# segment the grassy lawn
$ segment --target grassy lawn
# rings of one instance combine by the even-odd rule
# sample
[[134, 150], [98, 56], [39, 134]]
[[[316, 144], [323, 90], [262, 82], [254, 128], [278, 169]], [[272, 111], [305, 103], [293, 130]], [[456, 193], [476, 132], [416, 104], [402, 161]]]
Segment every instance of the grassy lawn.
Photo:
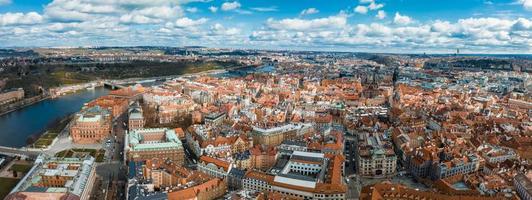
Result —
[[4, 199], [11, 190], [15, 187], [19, 180], [19, 179], [8, 178], [0, 177], [0, 199]]
[[57, 137], [58, 133], [47, 133], [43, 135], [40, 137], [43, 139], [52, 139], [52, 140]]
[[51, 74], [54, 78], [64, 84], [77, 84], [91, 81], [93, 78], [90, 77], [77, 72], [70, 72], [62, 71], [58, 71]]
[[17, 164], [13, 164], [10, 168], [10, 170], [18, 172], [27, 173], [33, 166], [33, 165]]
[[88, 154], [94, 157], [96, 156], [97, 150], [95, 149], [70, 149], [74, 152], [78, 152], [81, 153], [85, 152], [86, 153], [90, 153]]
[[34, 142], [33, 147], [38, 148], [45, 148], [52, 144], [53, 141], [57, 136], [59, 134], [55, 133], [49, 133], [49, 132], [40, 136], [38, 140]]
[[70, 150], [66, 150], [56, 153], [56, 155], [54, 156], [61, 157], [65, 157], [66, 155]]
[[79, 156], [84, 154], [88, 154], [91, 156], [96, 158], [96, 162], [103, 162], [104, 156], [105, 154], [105, 150], [101, 149], [100, 150], [92, 149], [68, 149], [70, 150], [65, 150], [57, 153], [56, 156], [59, 157], [68, 157]]

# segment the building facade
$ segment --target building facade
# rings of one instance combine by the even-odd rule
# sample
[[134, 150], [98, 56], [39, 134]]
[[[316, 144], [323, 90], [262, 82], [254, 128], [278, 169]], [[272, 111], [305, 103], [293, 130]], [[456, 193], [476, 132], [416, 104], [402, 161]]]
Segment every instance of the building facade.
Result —
[[433, 180], [447, 178], [459, 174], [466, 174], [474, 172], [480, 170], [480, 159], [478, 155], [474, 154], [470, 154], [461, 158], [455, 158], [451, 160], [444, 162], [435, 164], [434, 169], [431, 173], [431, 177]]
[[359, 137], [359, 143], [357, 151], [357, 155], [356, 160], [358, 168], [358, 174], [362, 176], [374, 176], [378, 177], [391, 176], [396, 173], [397, 157], [394, 152], [392, 142], [383, 134], [377, 134], [363, 133], [358, 135]]
[[98, 106], [110, 110], [113, 118], [114, 119], [118, 118], [128, 110], [128, 101], [127, 99], [109, 96], [102, 96], [88, 103], [88, 107]]
[[201, 156], [200, 158], [197, 166], [198, 170], [202, 172], [221, 179], [225, 179], [227, 176], [232, 167], [230, 163], [226, 161], [220, 160], [219, 159], [207, 156]]
[[149, 159], [158, 158], [162, 160], [168, 159], [181, 166], [184, 162], [184, 150], [181, 142], [175, 133], [174, 129], [162, 128], [152, 128], [150, 129], [139, 129], [129, 132], [126, 137], [125, 148], [125, 153], [128, 161], [144, 161]]
[[0, 94], [0, 105], [11, 103], [22, 99], [24, 98], [24, 91], [21, 87], [17, 89], [1, 93]]
[[87, 156], [83, 158], [68, 158], [48, 157], [44, 155], [40, 155], [36, 160], [33, 167], [30, 170], [20, 181], [5, 199], [9, 200], [30, 199], [62, 199], [89, 200], [95, 177], [95, 160], [92, 156]]
[[277, 146], [281, 144], [285, 140], [289, 140], [293, 139], [298, 135], [298, 131], [302, 128], [300, 125], [290, 124], [286, 124], [286, 125], [275, 127], [264, 129], [266, 128], [253, 127], [253, 130], [251, 134], [254, 144], [263, 144], [269, 146]]
[[343, 181], [343, 167], [344, 159], [342, 155], [328, 155], [320, 153], [302, 152], [295, 151], [290, 157], [285, 166], [278, 170], [272, 171], [272, 173], [267, 173], [255, 171], [247, 171], [242, 182], [242, 187], [245, 189], [262, 192], [275, 192], [289, 197], [289, 199], [313, 199], [340, 200], [346, 198], [347, 187]]
[[145, 122], [145, 120], [143, 116], [143, 112], [142, 107], [139, 106], [138, 103], [135, 103], [135, 104], [131, 106], [128, 112], [128, 127], [129, 131], [140, 129], [144, 128]]
[[74, 143], [83, 144], [93, 144], [102, 142], [105, 138], [110, 137], [112, 129], [111, 126], [111, 114], [108, 110], [98, 106], [95, 106], [81, 111], [81, 113], [77, 114], [70, 128], [70, 135], [72, 138]]

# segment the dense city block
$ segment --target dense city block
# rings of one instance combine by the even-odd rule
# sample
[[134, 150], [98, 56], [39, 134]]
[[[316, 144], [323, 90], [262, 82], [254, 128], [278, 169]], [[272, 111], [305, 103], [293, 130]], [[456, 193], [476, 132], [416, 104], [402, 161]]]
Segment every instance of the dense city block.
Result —
[[[31, 70], [15, 75], [11, 68], [39, 65], [43, 62], [58, 62], [65, 66], [77, 65], [76, 73], [95, 77], [78, 83], [49, 88], [40, 84], [41, 90], [52, 99], [68, 98], [71, 92], [92, 92], [105, 89], [105, 94], [86, 102], [64, 122], [58, 132], [41, 135], [38, 141], [49, 141], [47, 145], [0, 149], [7, 167], [5, 176], [20, 178], [5, 199], [125, 199], [132, 200], [155, 199], [329, 199], [530, 199], [532, 194], [532, 121], [532, 84], [530, 59], [494, 56], [418, 55], [242, 50], [212, 49], [199, 47], [185, 48], [140, 48], [79, 49], [39, 49], [34, 53], [12, 53], [2, 59], [3, 87], [1, 106], [20, 102], [27, 98], [23, 88], [9, 88], [11, 81], [33, 75]], [[109, 63], [133, 63], [140, 66], [146, 62], [174, 63], [172, 67], [181, 67], [182, 59], [196, 62], [231, 63], [235, 65], [194, 70], [185, 74], [163, 74], [159, 76], [130, 78], [98, 76], [99, 71], [106, 71]], [[28, 169], [18, 173], [12, 167], [24, 162]], [[115, 55], [109, 52], [123, 52]]]

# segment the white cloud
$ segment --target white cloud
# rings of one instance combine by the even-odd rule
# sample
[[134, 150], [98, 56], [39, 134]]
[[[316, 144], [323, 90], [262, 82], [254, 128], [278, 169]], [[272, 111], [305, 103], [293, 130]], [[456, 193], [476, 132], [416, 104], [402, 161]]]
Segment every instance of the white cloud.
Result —
[[150, 7], [139, 10], [134, 11], [131, 13], [138, 13], [145, 16], [153, 18], [162, 19], [171, 19], [182, 15], [182, 11], [180, 7], [178, 6], [171, 7], [167, 6], [153, 6], [155, 7]]
[[347, 23], [347, 16], [342, 14], [338, 14], [340, 15], [325, 17], [327, 18], [319, 18], [310, 20], [306, 20], [297, 18], [291, 18], [279, 20], [275, 20], [270, 17], [266, 22], [269, 28], [275, 29], [282, 30], [280, 29], [289, 30], [310, 31], [318, 29], [329, 28], [340, 28], [344, 27]]
[[368, 8], [366, 6], [362, 6], [360, 5], [354, 8], [355, 13], [356, 12], [362, 14], [366, 14], [368, 12]]
[[519, 31], [525, 31], [527, 30], [532, 31], [532, 20], [530, 20], [523, 18], [519, 18], [512, 26], [512, 30]]
[[159, 23], [162, 22], [158, 19], [155, 19], [147, 17], [143, 15], [127, 14], [126, 15], [122, 15], [120, 18], [120, 22], [122, 23], [129, 24], [146, 24], [155, 23]]
[[214, 6], [210, 6], [208, 9], [213, 13], [216, 13], [218, 10], [218, 8]]
[[0, 26], [17, 25], [28, 25], [41, 23], [43, 21], [43, 17], [39, 14], [35, 12], [23, 13], [11, 13], [9, 12], [4, 14], [0, 14]]
[[116, 21], [104, 18], [99, 19], [93, 19], [92, 21], [78, 22], [54, 22], [46, 25], [45, 29], [53, 32], [60, 33], [64, 33], [70, 31], [74, 31], [84, 33], [94, 33], [103, 34], [102, 32], [110, 31], [117, 32], [122, 32], [128, 30], [128, 28], [121, 25]]
[[462, 19], [455, 22], [439, 21], [412, 24], [413, 20], [409, 16], [406, 24], [406, 16], [398, 15], [397, 24], [401, 23], [402, 27], [384, 23], [356, 24], [347, 24], [342, 26], [330, 27], [312, 28], [310, 20], [299, 21], [292, 19], [274, 20], [270, 19], [266, 22], [267, 26], [252, 32], [249, 37], [253, 45], [278, 46], [289, 48], [313, 49], [328, 48], [337, 49], [342, 48], [373, 51], [378, 47], [384, 52], [388, 51], [399, 52], [445, 52], [449, 49], [461, 48], [476, 52], [531, 52], [532, 42], [532, 20], [523, 18], [513, 20], [494, 18], [474, 18]]
[[71, 10], [63, 9], [59, 7], [46, 7], [45, 10], [45, 16], [50, 19], [56, 21], [82, 21], [90, 19], [90, 14], [85, 13], [74, 10]]
[[237, 9], [233, 10], [237, 13], [247, 15], [253, 14], [253, 12], [249, 10]]
[[399, 12], [397, 12], [395, 13], [394, 22], [396, 24], [403, 25], [407, 25], [411, 23], [412, 21], [412, 19], [411, 18], [407, 16], [402, 15], [401, 16]]
[[[200, 0], [137, 0], [133, 1], [125, 0], [54, 0], [44, 7], [44, 16], [48, 19], [52, 21], [72, 22], [73, 21], [90, 21], [90, 19], [113, 16], [111, 17], [124, 18], [139, 19], [143, 18], [149, 21], [161, 21], [164, 19], [170, 19], [169, 16], [174, 19], [184, 13], [180, 6], [192, 1], [202, 1]], [[193, 9], [188, 11], [193, 11]]]
[[454, 25], [447, 21], [443, 21], [437, 20], [431, 26], [431, 30], [434, 32], [442, 33], [446, 34], [450, 34], [451, 33], [456, 32], [457, 29], [456, 29]]
[[195, 13], [199, 11], [198, 8], [194, 7], [190, 7], [185, 10], [190, 13]]
[[226, 35], [228, 36], [233, 35], [237, 35], [240, 33], [240, 29], [234, 28], [227, 28], [222, 25], [223, 24], [217, 23], [212, 26], [211, 27], [211, 34], [214, 35]]
[[301, 16], [308, 15], [316, 14], [319, 13], [319, 10], [315, 8], [309, 8], [302, 10], [300, 13]]
[[472, 31], [478, 31], [483, 30], [496, 31], [509, 30], [511, 27], [515, 22], [514, 21], [496, 18], [491, 17], [489, 18], [472, 18], [462, 19], [458, 20], [458, 24], [460, 25], [460, 28], [469, 32]]
[[185, 18], [181, 18], [177, 20], [176, 19], [175, 26], [178, 27], [183, 28], [195, 26], [201, 25], [207, 22], [209, 20], [205, 18], [201, 18], [196, 20], [191, 19], [187, 17], [183, 17]]
[[[216, 23], [202, 17], [194, 18], [185, 15], [194, 12], [194, 7], [188, 7], [187, 2], [207, 0], [54, 0], [45, 6], [42, 13], [0, 13], [0, 46], [49, 46], [116, 45], [203, 45], [217, 47], [233, 47], [254, 46], [259, 48], [308, 49], [334, 49], [369, 51], [410, 52], [433, 52], [459, 48], [474, 52], [532, 53], [532, 19], [528, 17], [516, 18], [512, 19], [512, 16], [483, 18], [466, 18], [454, 21], [437, 20], [433, 21], [417, 21], [400, 13], [392, 14], [393, 22], [377, 21], [373, 23], [348, 23], [348, 15], [344, 13], [336, 15], [306, 19], [299, 17], [291, 18], [267, 19], [262, 27], [249, 26], [243, 22], [236, 27], [229, 26], [230, 22], [221, 21]], [[388, 18], [386, 13], [379, 5], [379, 0], [361, 0], [360, 6], [366, 7], [365, 13], [372, 12], [370, 7], [375, 8], [375, 19]], [[274, 7], [251, 8], [243, 9], [241, 5], [231, 11], [243, 14], [253, 11], [260, 12], [272, 11]], [[305, 12], [297, 13], [307, 15], [314, 12], [308, 7]], [[212, 6], [215, 12], [222, 8]], [[237, 0], [230, 0], [229, 3], [240, 2]]]
[[91, 19], [91, 14], [106, 14], [121, 13], [127, 11], [121, 8], [119, 4], [116, 2], [111, 1], [107, 2], [97, 2], [86, 0], [55, 0], [45, 6], [44, 11], [44, 15], [48, 18], [59, 21], [83, 21]]
[[379, 19], [383, 19], [387, 17], [385, 16], [387, 16], [385, 11], [381, 10], [379, 10], [375, 16], [375, 17]]
[[526, 10], [532, 11], [532, 0], [519, 0], [519, 4], [520, 2]]
[[165, 6], [158, 6], [154, 7], [148, 7], [130, 12], [121, 16], [119, 20], [123, 23], [141, 24], [156, 23], [161, 23], [168, 20], [177, 18], [182, 15], [182, 9], [178, 6], [171, 7]]
[[254, 7], [249, 9], [260, 12], [274, 12], [278, 11], [277, 7], [276, 6], [273, 6], [269, 7]]
[[384, 7], [384, 4], [376, 4], [375, 2], [371, 2], [369, 6], [367, 7], [371, 10], [376, 10], [380, 9]]
[[235, 1], [233, 2], [226, 2], [222, 4], [221, 9], [221, 10], [226, 11], [234, 10], [240, 8], [241, 6], [241, 4], [239, 2]]
[[362, 24], [358, 24], [357, 27], [356, 31], [356, 35], [367, 37], [384, 37], [391, 36], [393, 33], [393, 29], [381, 24], [377, 23], [371, 23], [370, 25]]
[[12, 1], [10, 0], [0, 0], [0, 6], [4, 5], [8, 5], [12, 3]]

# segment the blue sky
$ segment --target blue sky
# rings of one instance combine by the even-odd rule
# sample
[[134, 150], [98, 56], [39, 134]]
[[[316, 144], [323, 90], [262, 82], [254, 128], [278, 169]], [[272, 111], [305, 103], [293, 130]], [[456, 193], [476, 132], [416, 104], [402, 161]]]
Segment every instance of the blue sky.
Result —
[[532, 0], [239, 0], [138, 0], [134, 1], [122, 0], [0, 0], [0, 47], [98, 46], [164, 45], [169, 46], [201, 45], [210, 47], [235, 48], [352, 51], [417, 53], [449, 53], [460, 47], [461, 52], [478, 53], [532, 53]]

